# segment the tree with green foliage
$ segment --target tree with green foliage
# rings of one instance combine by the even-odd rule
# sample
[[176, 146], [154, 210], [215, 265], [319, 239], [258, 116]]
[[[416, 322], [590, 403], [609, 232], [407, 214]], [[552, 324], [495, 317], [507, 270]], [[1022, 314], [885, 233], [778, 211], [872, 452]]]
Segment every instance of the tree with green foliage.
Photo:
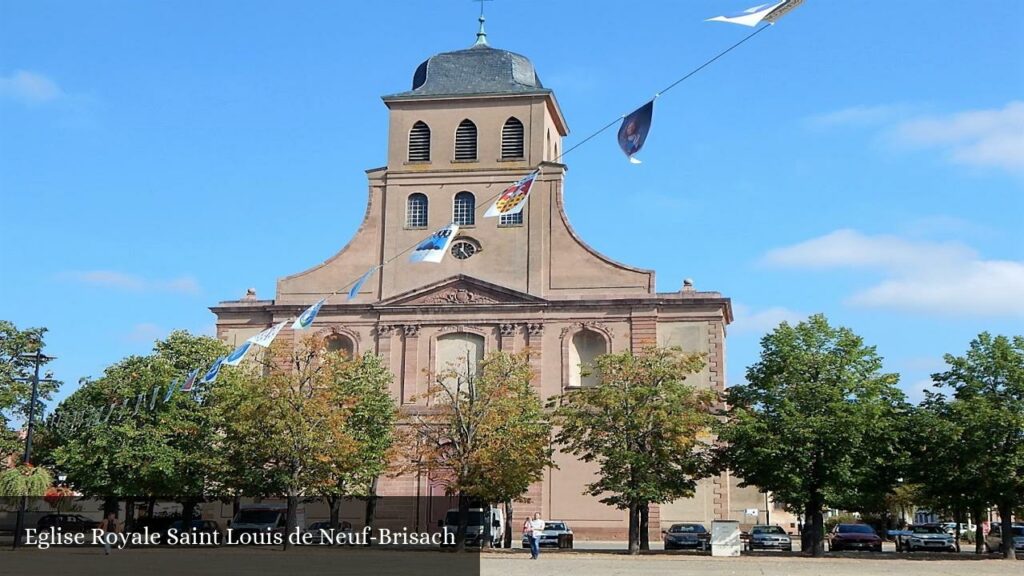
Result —
[[804, 550], [818, 556], [823, 555], [823, 531], [822, 512], [826, 507], [857, 511], [874, 506], [895, 485], [906, 457], [901, 440], [903, 422], [909, 408], [897, 386], [898, 375], [882, 373], [882, 357], [849, 328], [831, 326], [823, 315], [815, 315], [793, 326], [784, 322], [761, 340], [761, 358], [746, 371], [747, 383], [729, 388], [727, 421], [719, 429], [719, 439], [723, 443], [722, 462], [747, 484], [771, 491], [775, 500], [806, 514]]
[[599, 465], [598, 479], [587, 485], [587, 494], [601, 497], [601, 502], [629, 511], [629, 553], [638, 554], [642, 546], [642, 536], [647, 533], [647, 514], [650, 503], [663, 503], [694, 495], [697, 481], [711, 474], [713, 450], [710, 433], [715, 421], [714, 406], [718, 399], [712, 390], [695, 388], [686, 379], [702, 369], [704, 362], [700, 355], [686, 354], [677, 348], [647, 348], [637, 355], [629, 351], [598, 356], [594, 367], [599, 379], [596, 385], [567, 391], [558, 400], [553, 420], [558, 430], [556, 440], [567, 452]]
[[[972, 341], [967, 352], [963, 356], [946, 355], [947, 370], [933, 375], [935, 385], [949, 393], [929, 394], [923, 405], [930, 440], [919, 454], [917, 468], [925, 472], [930, 465], [934, 467], [926, 488], [934, 498], [966, 506], [980, 519], [986, 506], [993, 505], [998, 509], [1004, 534], [1011, 534], [1013, 512], [1024, 506], [1024, 336], [1005, 337], [982, 333]], [[1004, 538], [1003, 556], [1013, 560], [1015, 553], [1010, 538]]]
[[[47, 430], [46, 444], [52, 448], [52, 460], [57, 469], [66, 474], [70, 485], [87, 495], [112, 499], [173, 498], [183, 503], [183, 515], [190, 518], [196, 504], [206, 498], [217, 463], [211, 447], [216, 441], [211, 410], [207, 400], [212, 387], [198, 384], [191, 393], [177, 392], [165, 403], [164, 398], [171, 381], [181, 383], [192, 369], [205, 370], [218, 357], [227, 352], [227, 345], [216, 339], [177, 331], [155, 344], [153, 353], [146, 356], [130, 356], [105, 369], [103, 377], [86, 382], [60, 405], [61, 421]], [[215, 386], [237, 377], [224, 369]], [[148, 409], [156, 394], [154, 410]], [[132, 507], [126, 520], [132, 520]]]
[[[345, 361], [339, 354], [326, 352], [322, 340], [313, 338], [292, 347], [278, 342], [252, 364], [246, 376], [218, 388], [215, 393], [220, 437], [217, 446], [226, 464], [228, 482], [234, 482], [236, 489], [252, 496], [285, 496], [287, 503], [286, 531], [290, 534], [297, 528], [297, 506], [301, 499], [336, 488], [340, 471], [354, 468], [361, 449], [348, 426], [356, 400], [344, 385]], [[286, 537], [283, 548], [290, 547]]]
[[[19, 462], [24, 443], [15, 430], [11, 430], [13, 422], [24, 422], [28, 419], [32, 393], [32, 384], [30, 380], [34, 370], [34, 354], [44, 349], [46, 328], [36, 328], [18, 329], [14, 323], [0, 319], [0, 464], [6, 464], [9, 458]], [[35, 413], [37, 418], [42, 416], [44, 404], [59, 387], [61, 383], [47, 378], [40, 381], [38, 388], [38, 400]], [[44, 360], [43, 365], [50, 361]]]
[[53, 478], [49, 471], [42, 467], [34, 466], [30, 464], [22, 464], [0, 472], [0, 498], [9, 497], [43, 497], [53, 484]]
[[[540, 397], [530, 384], [532, 374], [527, 355], [497, 351], [489, 354], [477, 364], [469, 355], [433, 375], [427, 394], [429, 409], [410, 415], [409, 432], [405, 438], [406, 467], [427, 471], [435, 481], [442, 482], [448, 495], [458, 495], [459, 519], [455, 537], [457, 550], [464, 550], [470, 505], [475, 502], [485, 505], [496, 502], [509, 503], [523, 495], [531, 483], [541, 479], [544, 470], [552, 464], [550, 444], [551, 427], [545, 415]], [[481, 545], [491, 545], [485, 537]]]
[[395, 440], [397, 409], [389, 390], [393, 375], [377, 355], [371, 354], [352, 359], [341, 357], [339, 352], [327, 352], [332, 356], [328, 374], [337, 393], [339, 404], [347, 411], [342, 429], [354, 441], [355, 449], [348, 462], [338, 461], [331, 471], [331, 477], [320, 491], [330, 507], [330, 527], [338, 529], [341, 504], [344, 498], [364, 498], [368, 503], [367, 526], [372, 524], [373, 501], [376, 497], [376, 480], [386, 472]]

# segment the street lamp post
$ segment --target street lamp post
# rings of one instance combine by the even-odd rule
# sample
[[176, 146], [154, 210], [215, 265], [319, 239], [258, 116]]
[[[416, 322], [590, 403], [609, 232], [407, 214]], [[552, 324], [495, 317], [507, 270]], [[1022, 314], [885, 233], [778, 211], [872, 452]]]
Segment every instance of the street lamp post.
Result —
[[[53, 360], [55, 358], [44, 355], [39, 348], [33, 353], [21, 355], [22, 357], [31, 358], [34, 362], [34, 371], [31, 381], [32, 385], [26, 436], [25, 448], [23, 458], [23, 464], [30, 464], [35, 423], [35, 412], [38, 399], [38, 389], [40, 381], [40, 369], [43, 363]], [[16, 549], [20, 544], [22, 534], [24, 526], [24, 520], [27, 504], [27, 495], [22, 494], [17, 519], [12, 549]], [[16, 380], [29, 380], [26, 378], [17, 378]]]

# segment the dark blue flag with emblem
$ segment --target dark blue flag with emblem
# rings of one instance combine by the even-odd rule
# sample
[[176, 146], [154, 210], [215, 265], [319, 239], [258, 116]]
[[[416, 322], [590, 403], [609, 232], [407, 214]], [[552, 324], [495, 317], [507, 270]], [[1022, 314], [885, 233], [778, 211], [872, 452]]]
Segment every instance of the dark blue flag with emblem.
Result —
[[625, 117], [618, 132], [618, 142], [620, 147], [632, 163], [639, 165], [640, 161], [633, 156], [640, 151], [643, 146], [651, 126], [653, 113], [653, 99]]

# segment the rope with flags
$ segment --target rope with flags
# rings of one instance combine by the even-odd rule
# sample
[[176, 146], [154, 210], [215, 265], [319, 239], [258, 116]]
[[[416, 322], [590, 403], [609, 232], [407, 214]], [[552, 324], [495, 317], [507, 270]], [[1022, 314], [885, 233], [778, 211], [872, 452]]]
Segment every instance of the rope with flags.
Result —
[[[312, 326], [323, 305], [332, 297], [344, 293], [348, 302], [355, 299], [363, 286], [375, 273], [407, 254], [411, 263], [440, 263], [459, 231], [459, 224], [453, 221], [424, 239], [396, 253], [338, 289], [322, 297], [296, 317], [279, 322], [250, 337], [228, 354], [220, 357], [204, 370], [200, 367], [192, 370], [182, 379], [172, 379], [163, 395], [157, 385], [150, 391], [109, 403], [108, 410], [99, 409], [87, 419], [81, 412], [67, 417], [58, 409], [50, 416], [50, 426], [77, 429], [84, 424], [96, 425], [109, 422], [115, 411], [124, 411], [134, 404], [132, 415], [137, 415], [140, 409], [151, 411], [161, 404], [167, 404], [177, 392], [193, 393], [198, 385], [208, 385], [215, 382], [223, 366], [238, 366], [255, 347], [268, 348], [290, 322], [293, 330], [304, 330]], [[657, 92], [654, 97], [630, 113], [616, 118], [562, 152], [555, 159], [555, 163], [618, 123], [620, 127], [617, 136], [618, 145], [632, 164], [641, 163], [635, 156], [643, 147], [652, 124], [654, 103], [660, 97], [773, 25], [783, 16], [801, 4], [805, 0], [781, 0], [772, 4], [762, 4], [732, 16], [717, 16], [704, 21], [728, 23], [757, 28], [752, 32]], [[537, 177], [541, 175], [541, 167], [537, 168], [479, 205], [488, 207], [482, 216], [486, 218], [517, 214], [523, 210]]]

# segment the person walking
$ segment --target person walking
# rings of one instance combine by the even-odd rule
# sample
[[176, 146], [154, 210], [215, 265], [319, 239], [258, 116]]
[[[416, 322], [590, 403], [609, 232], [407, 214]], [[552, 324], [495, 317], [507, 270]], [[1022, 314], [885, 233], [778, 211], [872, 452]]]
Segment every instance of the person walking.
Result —
[[540, 513], [535, 513], [531, 522], [530, 520], [531, 536], [530, 540], [531, 548], [531, 559], [536, 559], [539, 557], [540, 549], [540, 540], [546, 523], [541, 518]]
[[116, 542], [116, 535], [118, 532], [118, 525], [115, 511], [109, 511], [104, 519], [99, 523], [99, 529], [102, 530], [101, 538], [103, 545], [105, 555], [109, 555], [111, 551], [111, 544]]

